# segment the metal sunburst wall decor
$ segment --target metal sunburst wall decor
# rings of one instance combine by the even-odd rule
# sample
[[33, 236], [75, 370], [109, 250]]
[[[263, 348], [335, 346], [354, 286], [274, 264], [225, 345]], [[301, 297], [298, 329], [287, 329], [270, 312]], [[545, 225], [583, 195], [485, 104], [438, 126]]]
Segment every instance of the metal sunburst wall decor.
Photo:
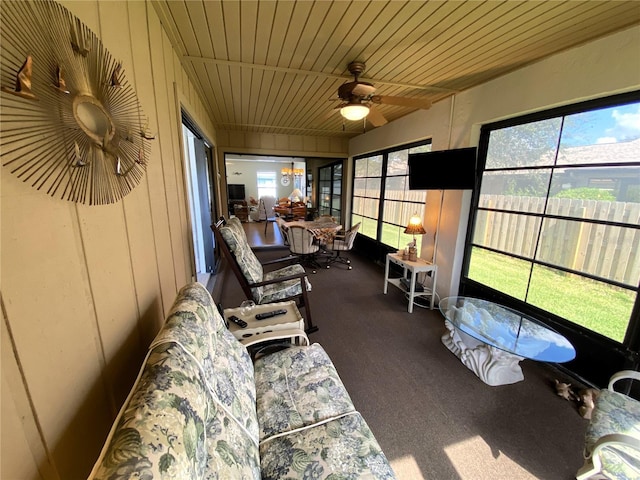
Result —
[[53, 197], [90, 205], [110, 204], [118, 201], [127, 194], [142, 180], [148, 161], [152, 136], [147, 130], [148, 121], [144, 118], [141, 107], [120, 63], [112, 57], [99, 40], [81, 21], [58, 3], [47, 1], [0, 1], [0, 41], [2, 48], [0, 59], [0, 154], [3, 166], [23, 181]]

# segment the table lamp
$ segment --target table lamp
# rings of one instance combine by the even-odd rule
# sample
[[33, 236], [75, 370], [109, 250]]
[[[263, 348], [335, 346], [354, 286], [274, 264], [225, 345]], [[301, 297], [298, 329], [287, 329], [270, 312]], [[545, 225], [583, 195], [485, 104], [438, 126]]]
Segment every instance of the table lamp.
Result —
[[413, 240], [409, 250], [409, 260], [413, 261], [417, 260], [416, 237], [415, 239], [416, 234], [421, 235], [427, 233], [423, 227], [420, 217], [415, 214], [410, 218], [408, 225], [404, 231], [405, 234], [409, 234], [413, 235]]
[[301, 197], [303, 196], [301, 191], [297, 188], [296, 189], [295, 188], [289, 197], [292, 202], [299, 202]]
[[427, 233], [423, 227], [420, 217], [415, 214], [410, 218], [408, 225], [404, 231], [405, 234], [409, 234], [413, 235], [413, 246], [417, 245], [416, 244], [416, 237], [415, 239], [416, 234], [421, 235]]

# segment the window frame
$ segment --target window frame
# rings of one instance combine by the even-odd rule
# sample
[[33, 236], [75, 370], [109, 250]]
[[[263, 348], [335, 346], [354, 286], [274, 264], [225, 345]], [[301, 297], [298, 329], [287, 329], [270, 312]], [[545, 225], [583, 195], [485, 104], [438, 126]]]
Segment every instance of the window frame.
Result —
[[[478, 211], [484, 210], [480, 205], [480, 192], [485, 171], [497, 171], [494, 169], [486, 170], [490, 133], [496, 130], [583, 112], [632, 103], [640, 101], [640, 92], [631, 92], [624, 94], [588, 101], [535, 113], [484, 125], [481, 130], [478, 152], [478, 187], [473, 193], [466, 238], [460, 286], [460, 294], [488, 298], [538, 318], [542, 322], [566, 335], [575, 346], [579, 356], [581, 346], [594, 352], [598, 351], [603, 352], [601, 358], [611, 358], [611, 363], [617, 363], [623, 368], [637, 367], [640, 347], [640, 285], [634, 289], [636, 296], [629, 319], [625, 337], [621, 343], [571, 321], [547, 311], [469, 278], [469, 273], [472, 249], [479, 246], [474, 243], [474, 233], [476, 228]], [[629, 289], [628, 285], [587, 273], [547, 262], [536, 257], [521, 257], [532, 265], [540, 265], [612, 285]], [[577, 369], [586, 379], [590, 376], [583, 371], [587, 368], [594, 368], [593, 378], [598, 379], [599, 371], [604, 369], [608, 373], [602, 373], [602, 379], [611, 372], [607, 365], [584, 367], [588, 362], [578, 359], [571, 364], [577, 364]], [[518, 211], [517, 215], [538, 216], [541, 222], [545, 219], [575, 220], [566, 216], [544, 213], [540, 214]], [[583, 222], [609, 226], [620, 226], [619, 222], [582, 218]], [[514, 258], [519, 256], [503, 251], [498, 251], [502, 255], [507, 255]], [[504, 213], [515, 213], [511, 210], [499, 210]], [[533, 266], [527, 281], [531, 281]], [[606, 166], [612, 166], [612, 162], [606, 162]], [[634, 362], [629, 363], [632, 357]], [[547, 192], [546, 201], [549, 197]]]
[[[398, 245], [390, 245], [382, 241], [384, 224], [386, 224], [396, 227], [400, 227], [407, 226], [390, 222], [385, 220], [385, 202], [399, 202], [396, 200], [386, 198], [386, 187], [388, 178], [394, 178], [405, 177], [408, 183], [408, 169], [406, 175], [388, 175], [389, 156], [395, 152], [406, 150], [408, 151], [417, 147], [428, 146], [430, 151], [432, 144], [431, 138], [396, 146], [382, 150], [359, 155], [353, 157], [353, 163], [351, 205], [350, 221], [352, 225], [358, 222], [360, 217], [375, 221], [376, 225], [374, 238], [363, 233], [366, 228], [361, 227], [360, 232], [373, 242], [383, 251], [395, 251], [404, 246], [400, 244], [405, 240], [400, 235]], [[356, 214], [354, 206], [356, 198], [364, 199], [373, 199], [373, 197], [356, 195], [356, 179], [378, 179], [380, 183], [376, 218], [368, 217], [361, 214]], [[382, 156], [380, 175], [376, 176], [356, 177], [356, 163], [360, 160], [376, 157]], [[421, 218], [425, 208], [427, 191], [424, 190], [424, 198], [422, 202], [408, 201], [404, 200], [400, 202], [403, 205], [416, 205], [417, 213]], [[411, 240], [411, 236], [406, 235], [407, 242]], [[419, 247], [421, 239], [416, 238]], [[411, 208], [410, 217], [413, 213], [414, 208]]]

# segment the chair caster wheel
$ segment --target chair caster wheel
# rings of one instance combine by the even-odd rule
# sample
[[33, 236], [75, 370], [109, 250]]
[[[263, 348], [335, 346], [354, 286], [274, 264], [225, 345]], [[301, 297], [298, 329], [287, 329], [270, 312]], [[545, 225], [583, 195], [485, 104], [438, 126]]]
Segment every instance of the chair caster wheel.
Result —
[[328, 265], [327, 264], [326, 269], [329, 269], [331, 267]]
[[351, 264], [350, 260], [346, 260], [348, 261], [346, 262], [347, 264]]
[[316, 270], [312, 270], [312, 274], [316, 274], [317, 273]]
[[352, 270], [352, 266], [350, 264], [348, 267], [348, 270]]

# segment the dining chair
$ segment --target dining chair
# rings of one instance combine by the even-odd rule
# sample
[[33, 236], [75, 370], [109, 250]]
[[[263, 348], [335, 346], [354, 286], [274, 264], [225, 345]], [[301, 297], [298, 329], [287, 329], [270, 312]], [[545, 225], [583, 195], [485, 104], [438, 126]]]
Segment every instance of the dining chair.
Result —
[[282, 217], [278, 216], [275, 217], [275, 222], [278, 227], [279, 230], [285, 246], [289, 246], [288, 235], [288, 228], [286, 227], [286, 223]]
[[316, 273], [316, 269], [321, 267], [317, 261], [316, 256], [320, 248], [311, 232], [303, 226], [299, 225], [288, 225], [287, 235], [289, 243], [289, 249], [291, 253], [299, 258], [302, 265], [312, 268], [312, 273]]
[[324, 247], [325, 250], [332, 255], [327, 259], [326, 268], [329, 268], [332, 263], [339, 262], [347, 265], [350, 271], [352, 268], [350, 259], [341, 255], [341, 252], [346, 252], [352, 249], [356, 236], [361, 224], [360, 221], [342, 234], [338, 233], [332, 242], [328, 242]]
[[264, 233], [266, 237], [266, 235], [269, 223], [275, 222], [276, 216], [274, 209], [275, 204], [276, 206], [276, 201], [275, 197], [269, 196], [265, 196], [260, 198], [260, 209], [261, 213], [259, 218], [265, 220], [265, 226]]

